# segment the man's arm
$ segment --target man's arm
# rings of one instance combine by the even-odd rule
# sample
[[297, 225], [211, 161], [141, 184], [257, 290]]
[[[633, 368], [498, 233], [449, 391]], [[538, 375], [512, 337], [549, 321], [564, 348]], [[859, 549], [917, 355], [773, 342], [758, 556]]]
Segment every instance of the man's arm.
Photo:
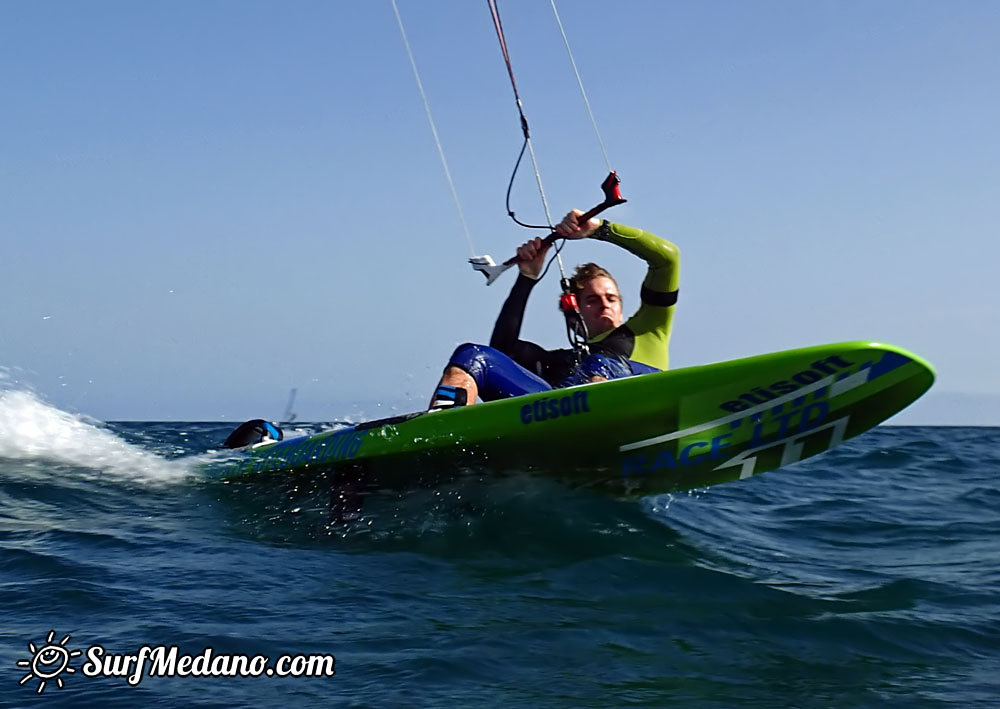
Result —
[[[649, 267], [640, 291], [640, 307], [632, 317], [615, 331], [630, 351], [627, 358], [664, 370], [668, 369], [669, 361], [668, 346], [679, 288], [680, 256], [678, 246], [649, 232], [605, 221], [592, 237], [620, 246], [646, 261]], [[597, 337], [596, 342], [605, 338]]]
[[528, 297], [537, 281], [520, 273], [502, 307], [494, 327], [489, 345], [502, 352], [530, 370], [535, 371], [534, 363], [543, 357], [545, 350], [537, 344], [519, 339], [519, 336]]
[[672, 305], [676, 300], [679, 284], [679, 250], [676, 245], [651, 233], [631, 227], [605, 221], [591, 237], [611, 243], [627, 250], [646, 261], [649, 267], [642, 285], [641, 302], [661, 306]]
[[490, 342], [490, 346], [506, 354], [521, 366], [556, 386], [569, 374], [574, 360], [572, 350], [546, 350], [533, 342], [522, 340], [519, 336], [527, 300], [537, 280], [525, 275], [519, 275], [498, 316]]

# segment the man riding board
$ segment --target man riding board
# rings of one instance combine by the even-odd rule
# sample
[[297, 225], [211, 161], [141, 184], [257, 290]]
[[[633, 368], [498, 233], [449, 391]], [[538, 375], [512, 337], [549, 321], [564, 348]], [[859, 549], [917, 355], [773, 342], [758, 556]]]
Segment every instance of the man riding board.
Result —
[[592, 262], [578, 267], [569, 287], [576, 296], [582, 321], [574, 325], [585, 339], [590, 354], [582, 354], [574, 349], [548, 350], [518, 337], [528, 296], [541, 275], [549, 245], [538, 237], [517, 248], [519, 275], [499, 315], [488, 347], [469, 343], [459, 346], [451, 357], [430, 405], [433, 410], [474, 403], [478, 397], [488, 401], [585, 383], [660, 371], [668, 368], [668, 347], [679, 284], [679, 250], [675, 245], [648, 232], [595, 218], [579, 224], [580, 210], [572, 210], [555, 228], [556, 234], [567, 239], [594, 238], [620, 246], [646, 261], [649, 267], [640, 290], [640, 308], [625, 322], [619, 286], [608, 272]]

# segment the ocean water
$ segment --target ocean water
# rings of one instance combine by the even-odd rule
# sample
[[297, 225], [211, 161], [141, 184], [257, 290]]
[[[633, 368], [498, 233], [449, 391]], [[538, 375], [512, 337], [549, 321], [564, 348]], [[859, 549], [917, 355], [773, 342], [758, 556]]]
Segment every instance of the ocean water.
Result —
[[[0, 391], [0, 706], [173, 706], [875, 707], [1000, 706], [1000, 428], [883, 427], [848, 442], [833, 452], [751, 479], [706, 489], [620, 500], [527, 474], [497, 478], [472, 472], [436, 489], [403, 490], [369, 499], [360, 520], [330, 524], [328, 480], [303, 478], [224, 484], [199, 471], [199, 464], [233, 427], [230, 423], [99, 423], [61, 412], [25, 391]], [[104, 676], [87, 676], [82, 669], [98, 645], [106, 658], [138, 654], [143, 645], [203, 659], [203, 671], [177, 677], [139, 676], [133, 684], [110, 664]], [[333, 655], [335, 676], [206, 676], [208, 663], [226, 655], [264, 656], [271, 667], [279, 656]]]

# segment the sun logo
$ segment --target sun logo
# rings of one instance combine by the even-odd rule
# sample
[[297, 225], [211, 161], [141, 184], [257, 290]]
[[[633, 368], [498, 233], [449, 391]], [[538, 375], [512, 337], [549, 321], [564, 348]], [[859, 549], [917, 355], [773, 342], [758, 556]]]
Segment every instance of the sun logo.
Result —
[[75, 669], [69, 666], [70, 660], [82, 654], [81, 650], [68, 651], [64, 645], [69, 641], [71, 636], [67, 634], [58, 644], [54, 643], [55, 631], [50, 629], [43, 646], [37, 649], [33, 642], [29, 642], [27, 646], [32, 655], [31, 659], [21, 659], [16, 662], [17, 667], [29, 668], [29, 672], [20, 680], [19, 685], [23, 685], [33, 679], [38, 678], [39, 682], [37, 693], [41, 695], [50, 680], [55, 680], [58, 687], [63, 689], [63, 681], [60, 676], [63, 672], [70, 673], [76, 673]]

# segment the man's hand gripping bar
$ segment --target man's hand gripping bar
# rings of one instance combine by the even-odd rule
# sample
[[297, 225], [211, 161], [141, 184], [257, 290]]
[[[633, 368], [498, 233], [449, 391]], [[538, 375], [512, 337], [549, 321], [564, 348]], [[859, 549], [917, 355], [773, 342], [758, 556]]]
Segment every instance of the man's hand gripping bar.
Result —
[[[612, 171], [602, 183], [601, 188], [605, 196], [603, 201], [582, 215], [578, 217], [578, 224], [582, 225], [595, 216], [609, 208], [628, 201], [620, 195], [620, 179], [617, 175], [616, 171]], [[474, 270], [482, 272], [487, 277], [487, 285], [491, 284], [504, 272], [519, 261], [515, 255], [497, 266], [489, 255], [470, 258], [469, 261]], [[547, 246], [552, 244], [561, 237], [556, 232], [552, 232], [542, 241]]]

